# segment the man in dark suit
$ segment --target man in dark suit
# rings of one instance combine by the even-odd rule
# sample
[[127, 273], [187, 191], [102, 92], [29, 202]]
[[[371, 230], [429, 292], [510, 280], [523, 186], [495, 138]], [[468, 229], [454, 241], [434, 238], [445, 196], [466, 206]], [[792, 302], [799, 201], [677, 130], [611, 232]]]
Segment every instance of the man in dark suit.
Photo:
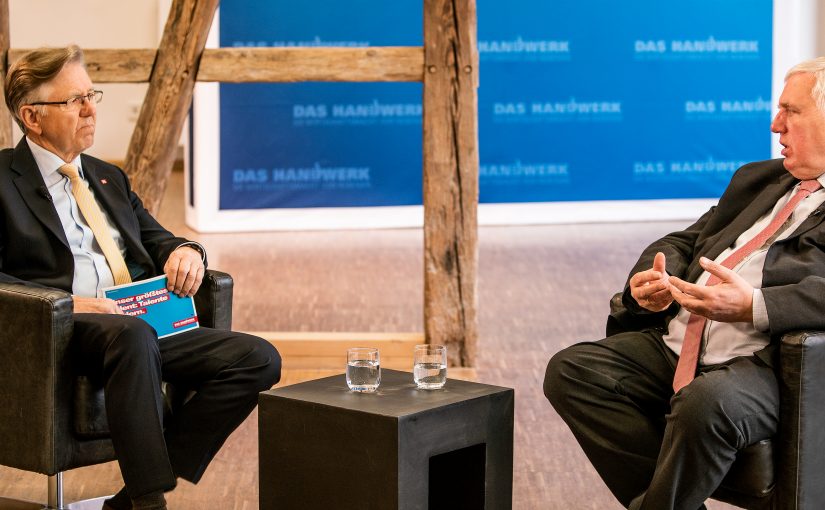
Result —
[[623, 295], [625, 310], [610, 319], [621, 331], [600, 341], [581, 343], [560, 351], [549, 361], [544, 384], [545, 395], [570, 428], [597, 471], [617, 499], [629, 509], [701, 509], [727, 473], [739, 449], [777, 434], [779, 395], [774, 367], [779, 337], [794, 329], [825, 329], [825, 189], [825, 57], [799, 64], [789, 71], [771, 130], [780, 135], [783, 159], [747, 164], [736, 172], [718, 203], [687, 229], [667, 235], [648, 247], [632, 270]]
[[[270, 388], [280, 377], [280, 354], [266, 341], [246, 334], [199, 328], [158, 340], [155, 330], [141, 319], [124, 315], [112, 300], [97, 297], [101, 287], [166, 274], [169, 291], [182, 296], [194, 296], [203, 278], [206, 260], [202, 246], [167, 232], [144, 208], [121, 169], [82, 153], [93, 144], [97, 105], [103, 93], [95, 90], [84, 66], [81, 49], [73, 47], [37, 50], [24, 56], [10, 67], [5, 84], [6, 103], [25, 135], [16, 148], [0, 151], [0, 281], [62, 289], [73, 294], [74, 310], [73, 346], [80, 368], [104, 385], [109, 428], [126, 487], [103, 505], [109, 510], [166, 509], [164, 492], [174, 488], [178, 477], [196, 483], [227, 437], [256, 406], [258, 392]], [[197, 392], [175, 415], [163, 422], [161, 381], [169, 381]]]

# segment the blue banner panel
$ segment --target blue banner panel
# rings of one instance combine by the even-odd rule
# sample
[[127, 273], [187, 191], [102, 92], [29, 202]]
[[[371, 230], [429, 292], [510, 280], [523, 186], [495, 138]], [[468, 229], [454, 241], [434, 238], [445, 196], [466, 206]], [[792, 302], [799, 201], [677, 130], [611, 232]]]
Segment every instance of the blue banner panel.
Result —
[[[717, 197], [743, 162], [770, 158], [772, 0], [694, 0], [690, 2], [565, 0], [478, 0], [480, 189], [481, 202], [524, 202]], [[236, 209], [408, 205], [421, 203], [421, 84], [304, 83], [300, 84], [222, 84], [220, 93], [221, 167], [220, 209]], [[284, 0], [251, 1], [226, 0], [221, 3], [220, 46], [418, 46], [422, 44], [422, 1], [382, 0], [288, 2]]]

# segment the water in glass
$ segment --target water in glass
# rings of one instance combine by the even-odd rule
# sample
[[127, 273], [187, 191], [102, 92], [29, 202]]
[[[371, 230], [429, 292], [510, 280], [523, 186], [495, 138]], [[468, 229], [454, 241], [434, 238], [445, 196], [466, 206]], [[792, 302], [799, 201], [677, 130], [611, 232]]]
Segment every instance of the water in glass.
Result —
[[380, 383], [380, 365], [378, 361], [370, 360], [351, 360], [347, 362], [346, 373], [346, 379], [348, 387], [353, 391], [364, 392], [375, 392]]
[[438, 363], [432, 363], [420, 362], [414, 364], [414, 380], [417, 386], [422, 389], [439, 389], [443, 387], [446, 382], [447, 371], [446, 364]]

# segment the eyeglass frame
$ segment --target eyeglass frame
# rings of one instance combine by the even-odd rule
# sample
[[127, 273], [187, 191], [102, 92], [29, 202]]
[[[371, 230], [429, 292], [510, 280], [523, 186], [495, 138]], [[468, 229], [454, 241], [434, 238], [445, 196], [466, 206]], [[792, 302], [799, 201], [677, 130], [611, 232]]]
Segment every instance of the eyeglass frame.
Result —
[[[93, 90], [87, 93], [73, 96], [63, 101], [53, 101], [47, 102], [43, 101], [39, 102], [33, 102], [26, 105], [28, 106], [51, 105], [61, 106], [61, 110], [66, 111], [71, 111], [74, 107], [69, 104], [79, 104], [78, 109], [82, 107], [85, 101], [91, 104], [96, 104], [102, 102], [103, 90]], [[74, 103], [78, 101], [80, 103]]]

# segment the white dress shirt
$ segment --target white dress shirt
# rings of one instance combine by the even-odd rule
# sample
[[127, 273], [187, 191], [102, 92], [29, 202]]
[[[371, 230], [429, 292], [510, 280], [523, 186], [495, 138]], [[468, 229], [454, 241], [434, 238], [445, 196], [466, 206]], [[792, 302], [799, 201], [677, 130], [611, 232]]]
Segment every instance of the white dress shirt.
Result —
[[[762, 284], [762, 274], [767, 253], [771, 243], [789, 237], [812, 212], [825, 202], [825, 189], [820, 189], [802, 200], [795, 209], [790, 218], [774, 238], [740, 262], [733, 270], [754, 288], [753, 299], [753, 323], [741, 322], [719, 322], [708, 320], [703, 331], [703, 354], [699, 361], [699, 365], [710, 365], [724, 362], [738, 356], [750, 355], [768, 345], [770, 338], [768, 334], [769, 322], [764, 298], [760, 289]], [[760, 218], [757, 222], [738, 237], [732, 246], [725, 250], [714, 260], [720, 263], [768, 226], [772, 220], [797, 191], [798, 184], [782, 197], [770, 212]], [[677, 315], [669, 324], [668, 333], [663, 337], [668, 347], [676, 353], [680, 354], [690, 313], [682, 307]], [[703, 286], [711, 276], [708, 272], [703, 272], [695, 283]], [[817, 179], [825, 187], [825, 173]]]

